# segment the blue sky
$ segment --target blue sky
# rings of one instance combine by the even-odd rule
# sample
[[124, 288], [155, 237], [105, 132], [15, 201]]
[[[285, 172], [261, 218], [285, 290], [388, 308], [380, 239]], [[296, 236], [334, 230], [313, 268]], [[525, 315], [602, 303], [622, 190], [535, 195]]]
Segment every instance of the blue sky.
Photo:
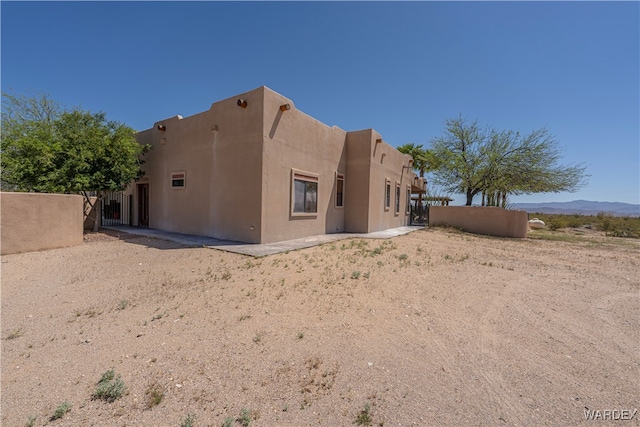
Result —
[[394, 147], [409, 142], [427, 145], [432, 138], [442, 134], [445, 120], [460, 115], [500, 129], [527, 131], [545, 126], [556, 136], [563, 148], [564, 163], [586, 163], [590, 183], [578, 193], [544, 194], [513, 197], [512, 202], [568, 201], [578, 199], [640, 203], [640, 57], [640, 2], [242, 2], [1, 2], [1, 79], [2, 91], [46, 93], [66, 106], [106, 112], [109, 117], [143, 131], [156, 121], [178, 114], [186, 116], [206, 110], [215, 101], [265, 85], [293, 100], [298, 108], [323, 122], [349, 131], [373, 127]]

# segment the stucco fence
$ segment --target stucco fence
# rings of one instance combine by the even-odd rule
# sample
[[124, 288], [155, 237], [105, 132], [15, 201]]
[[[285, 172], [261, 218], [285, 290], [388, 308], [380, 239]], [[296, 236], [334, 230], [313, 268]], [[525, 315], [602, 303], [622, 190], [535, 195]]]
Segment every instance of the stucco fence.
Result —
[[83, 198], [79, 195], [69, 195], [34, 193], [23, 193], [1, 192], [0, 197], [0, 242], [2, 255], [79, 245], [83, 243]]
[[446, 225], [460, 228], [471, 233], [502, 237], [523, 238], [527, 236], [528, 228], [528, 216], [526, 211], [511, 210], [507, 210], [497, 207], [448, 206], [429, 206], [429, 226], [441, 226]]

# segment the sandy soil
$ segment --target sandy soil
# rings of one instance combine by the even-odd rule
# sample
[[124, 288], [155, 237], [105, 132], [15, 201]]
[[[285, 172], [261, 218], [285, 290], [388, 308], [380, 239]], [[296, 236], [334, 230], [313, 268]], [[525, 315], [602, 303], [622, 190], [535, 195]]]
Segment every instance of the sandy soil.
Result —
[[[348, 240], [260, 259], [203, 248], [189, 248], [159, 240], [130, 236], [90, 235], [82, 246], [2, 257], [2, 313], [1, 420], [3, 426], [24, 426], [32, 416], [35, 426], [181, 426], [189, 414], [196, 416], [193, 426], [243, 425], [242, 413], [252, 426], [352, 426], [369, 420], [361, 412], [368, 403], [372, 426], [461, 426], [600, 425], [585, 419], [585, 410], [638, 410], [640, 335], [640, 242], [614, 239], [571, 242], [496, 239], [443, 230], [423, 230], [389, 240]], [[112, 403], [91, 398], [99, 378], [110, 368], [126, 383], [127, 394]], [[67, 401], [72, 409], [60, 419], [49, 421], [59, 404]], [[621, 425], [638, 425], [639, 414]], [[163, 400], [154, 405], [152, 391]]]

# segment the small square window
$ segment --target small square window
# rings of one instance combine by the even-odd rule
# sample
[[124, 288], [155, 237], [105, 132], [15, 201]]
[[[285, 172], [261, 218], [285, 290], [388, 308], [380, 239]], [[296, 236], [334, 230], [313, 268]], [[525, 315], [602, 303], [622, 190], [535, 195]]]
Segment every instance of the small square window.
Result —
[[184, 189], [186, 186], [186, 171], [177, 171], [171, 173], [171, 188], [176, 189]]

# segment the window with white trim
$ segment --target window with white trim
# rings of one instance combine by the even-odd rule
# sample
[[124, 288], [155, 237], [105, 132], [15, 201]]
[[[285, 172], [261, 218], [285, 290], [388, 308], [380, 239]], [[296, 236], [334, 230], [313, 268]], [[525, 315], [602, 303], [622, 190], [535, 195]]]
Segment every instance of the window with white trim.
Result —
[[395, 214], [398, 215], [400, 211], [400, 196], [401, 194], [400, 185], [397, 181], [396, 183], [395, 200]]
[[317, 214], [318, 186], [318, 175], [311, 173], [294, 170], [292, 172], [292, 199], [291, 213], [294, 215], [302, 215]]
[[340, 208], [344, 207], [344, 189], [345, 189], [344, 185], [345, 181], [344, 178], [344, 174], [336, 173], [336, 186], [335, 203], [335, 207]]

